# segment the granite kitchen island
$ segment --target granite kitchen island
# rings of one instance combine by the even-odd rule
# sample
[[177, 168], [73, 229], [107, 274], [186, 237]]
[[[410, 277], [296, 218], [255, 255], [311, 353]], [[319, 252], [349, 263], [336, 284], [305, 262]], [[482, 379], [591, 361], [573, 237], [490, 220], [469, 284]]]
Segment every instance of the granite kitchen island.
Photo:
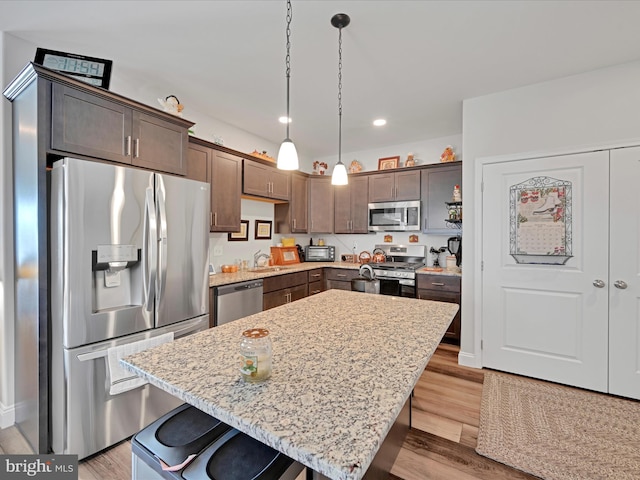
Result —
[[[266, 444], [319, 473], [335, 480], [359, 480], [364, 476], [458, 309], [455, 304], [336, 290], [328, 291], [235, 321], [128, 357], [121, 361], [127, 369], [143, 377], [156, 386]], [[262, 383], [250, 384], [241, 379], [238, 358], [239, 345], [242, 331], [255, 327], [268, 328], [273, 344], [273, 372], [271, 378]]]

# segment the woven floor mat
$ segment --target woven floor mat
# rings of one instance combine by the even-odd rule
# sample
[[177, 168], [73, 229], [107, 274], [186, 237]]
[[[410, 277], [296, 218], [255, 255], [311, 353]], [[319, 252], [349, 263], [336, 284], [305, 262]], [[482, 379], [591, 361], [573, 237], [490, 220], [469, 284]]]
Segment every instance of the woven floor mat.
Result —
[[501, 373], [488, 371], [484, 378], [478, 439], [476, 451], [482, 455], [515, 468], [548, 480], [627, 479], [640, 479], [640, 402]]

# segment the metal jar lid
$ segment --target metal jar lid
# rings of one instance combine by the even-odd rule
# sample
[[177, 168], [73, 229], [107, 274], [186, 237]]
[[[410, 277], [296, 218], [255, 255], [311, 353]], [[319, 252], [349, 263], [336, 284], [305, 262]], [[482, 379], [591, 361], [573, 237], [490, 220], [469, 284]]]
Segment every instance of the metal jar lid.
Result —
[[268, 336], [270, 332], [266, 329], [262, 328], [254, 328], [252, 329], [246, 330], [241, 334], [245, 337], [250, 338], [263, 338]]

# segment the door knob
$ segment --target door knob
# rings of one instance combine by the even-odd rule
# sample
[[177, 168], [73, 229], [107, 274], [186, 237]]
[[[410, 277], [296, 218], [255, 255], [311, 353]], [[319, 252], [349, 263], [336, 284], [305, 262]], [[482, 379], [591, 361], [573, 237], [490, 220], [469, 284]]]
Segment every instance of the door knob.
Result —
[[626, 289], [628, 285], [627, 284], [627, 283], [621, 280], [618, 280], [614, 282], [614, 286], [619, 289]]
[[601, 280], [598, 279], [593, 281], [593, 285], [598, 288], [604, 288], [605, 286], [605, 282]]

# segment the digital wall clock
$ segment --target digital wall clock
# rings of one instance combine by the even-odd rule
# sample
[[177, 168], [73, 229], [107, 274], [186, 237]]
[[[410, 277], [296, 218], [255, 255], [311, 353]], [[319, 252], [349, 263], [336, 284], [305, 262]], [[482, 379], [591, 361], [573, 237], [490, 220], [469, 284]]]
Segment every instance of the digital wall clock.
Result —
[[108, 60], [52, 50], [37, 48], [34, 63], [38, 64], [55, 71], [63, 73], [89, 84], [107, 89], [109, 87], [112, 65], [112, 61]]

